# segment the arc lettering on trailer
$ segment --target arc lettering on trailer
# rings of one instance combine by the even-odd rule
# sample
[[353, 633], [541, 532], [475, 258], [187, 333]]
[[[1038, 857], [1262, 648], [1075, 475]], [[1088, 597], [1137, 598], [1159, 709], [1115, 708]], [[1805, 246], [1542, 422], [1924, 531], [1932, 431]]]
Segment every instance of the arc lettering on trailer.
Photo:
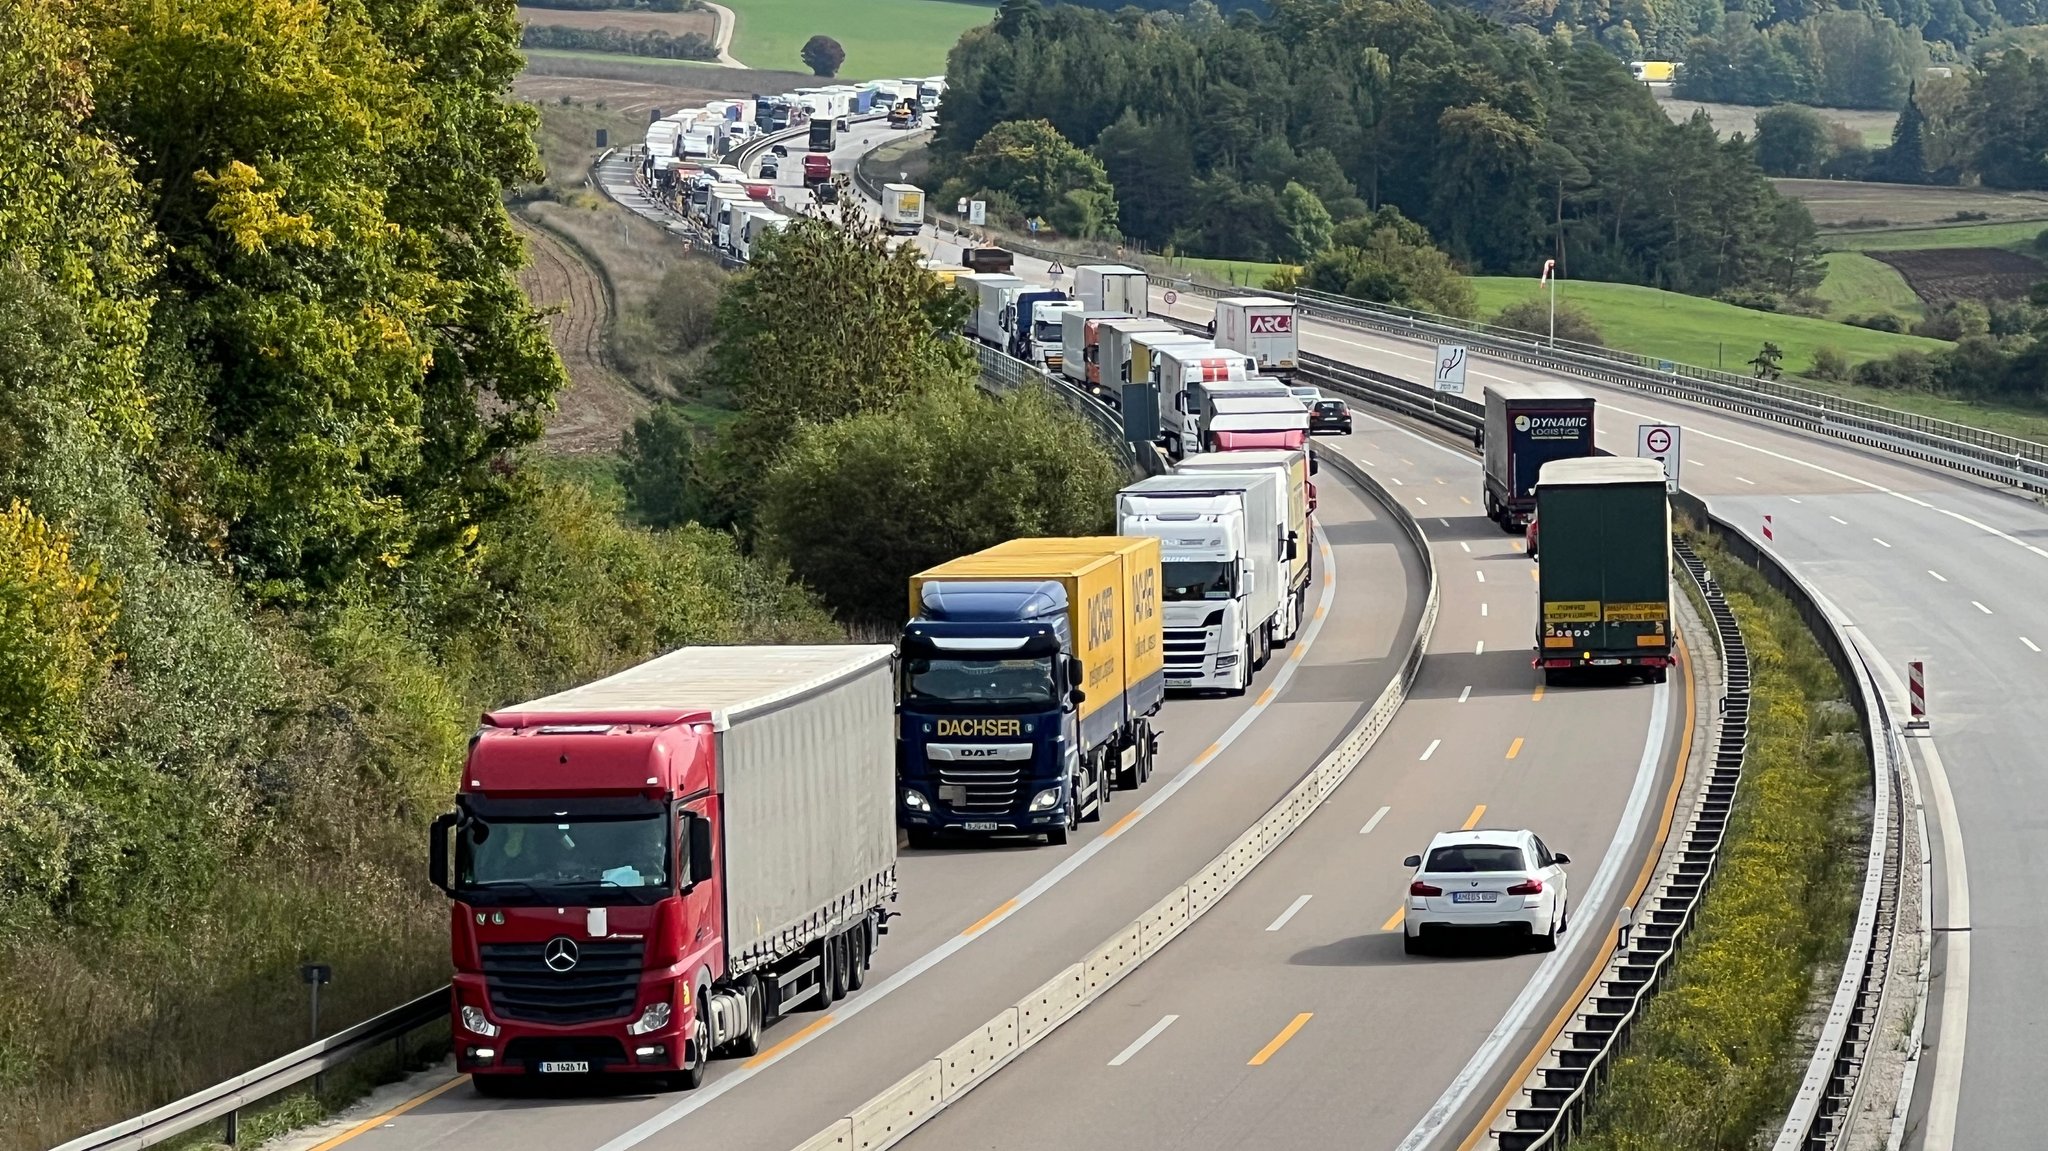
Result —
[[1264, 315], [1253, 315], [1249, 317], [1249, 329], [1252, 335], [1283, 335], [1293, 332], [1293, 317], [1291, 313], [1277, 313]]

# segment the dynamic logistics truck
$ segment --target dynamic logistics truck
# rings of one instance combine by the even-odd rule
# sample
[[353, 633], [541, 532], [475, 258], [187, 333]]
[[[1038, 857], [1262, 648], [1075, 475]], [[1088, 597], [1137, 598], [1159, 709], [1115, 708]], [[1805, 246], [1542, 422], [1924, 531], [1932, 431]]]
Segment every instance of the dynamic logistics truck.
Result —
[[1287, 497], [1277, 475], [1171, 474], [1151, 477], [1117, 493], [1117, 524], [1119, 533], [1154, 537], [1160, 542], [1165, 606], [1165, 685], [1170, 690], [1218, 690], [1241, 695], [1268, 660], [1285, 587], [1286, 540], [1279, 535]]
[[1633, 457], [1591, 456], [1545, 463], [1536, 490], [1541, 539], [1538, 573], [1539, 603], [1535, 664], [1543, 669], [1547, 683], [1556, 683], [1586, 668], [1638, 673], [1653, 683], [1663, 682], [1673, 659], [1670, 604], [1671, 524], [1664, 469], [1659, 460]]
[[1534, 490], [1543, 465], [1555, 460], [1595, 455], [1595, 400], [1574, 387], [1559, 383], [1503, 382], [1485, 386], [1482, 432], [1484, 499], [1486, 514], [1508, 533], [1524, 530], [1536, 505]]
[[919, 187], [903, 183], [883, 184], [881, 210], [884, 228], [891, 234], [914, 235], [920, 232], [923, 226], [924, 194]]
[[1149, 314], [1149, 277], [1143, 270], [1125, 265], [1083, 265], [1074, 268], [1074, 294], [1088, 310], [1122, 312], [1141, 317]]
[[1296, 369], [1298, 355], [1298, 336], [1297, 309], [1293, 303], [1269, 297], [1236, 297], [1218, 299], [1212, 324], [1212, 334], [1218, 346], [1244, 353], [1257, 361], [1260, 373], [1290, 380]]
[[760, 1050], [762, 1029], [796, 1006], [821, 1009], [861, 984], [895, 892], [893, 667], [886, 645], [686, 647], [590, 684], [488, 714], [470, 746], [453, 811], [433, 822], [430, 877], [451, 899], [453, 1043], [457, 1065], [483, 1094], [501, 1094], [523, 1077], [650, 1073], [695, 1088], [713, 1054], [748, 1057]]
[[1049, 843], [1062, 845], [1081, 820], [1097, 821], [1113, 787], [1136, 787], [1149, 777], [1158, 739], [1152, 723], [1164, 696], [1159, 541], [1150, 537], [1020, 538], [921, 572], [910, 580], [910, 617], [898, 645], [901, 668], [898, 818], [913, 846], [928, 846], [942, 833], [1046, 836]]
[[1314, 497], [1311, 475], [1317, 468], [1313, 455], [1305, 448], [1293, 450], [1263, 450], [1208, 452], [1189, 456], [1175, 465], [1173, 474], [1229, 476], [1275, 474], [1286, 497], [1280, 509], [1284, 517], [1276, 527], [1286, 545], [1286, 590], [1273, 638], [1279, 644], [1291, 644], [1306, 624], [1314, 540], [1313, 527]]

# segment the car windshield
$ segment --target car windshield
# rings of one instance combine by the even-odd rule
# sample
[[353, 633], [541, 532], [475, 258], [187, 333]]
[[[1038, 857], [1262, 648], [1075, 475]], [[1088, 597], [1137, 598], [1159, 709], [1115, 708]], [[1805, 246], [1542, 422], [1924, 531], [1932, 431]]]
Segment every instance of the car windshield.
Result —
[[668, 816], [660, 812], [632, 817], [580, 818], [574, 817], [467, 819], [458, 837], [457, 880], [459, 887], [485, 892], [495, 889], [533, 894], [556, 888], [636, 889], [661, 893], [669, 887]]
[[1320, 401], [1316, 406], [1318, 414], [1329, 416], [1338, 416], [1344, 414], [1345, 410], [1344, 406], [1341, 402], [1333, 401]]
[[1524, 854], [1520, 848], [1512, 845], [1480, 844], [1470, 844], [1435, 848], [1430, 854], [1424, 868], [1425, 872], [1439, 874], [1494, 872], [1519, 872], [1525, 870]]
[[1229, 600], [1235, 595], [1235, 564], [1227, 561], [1169, 561], [1161, 565], [1166, 601], [1211, 600]]
[[904, 703], [928, 708], [976, 710], [1050, 708], [1056, 700], [1052, 657], [1016, 659], [966, 659], [949, 657], [911, 658], [904, 660]]

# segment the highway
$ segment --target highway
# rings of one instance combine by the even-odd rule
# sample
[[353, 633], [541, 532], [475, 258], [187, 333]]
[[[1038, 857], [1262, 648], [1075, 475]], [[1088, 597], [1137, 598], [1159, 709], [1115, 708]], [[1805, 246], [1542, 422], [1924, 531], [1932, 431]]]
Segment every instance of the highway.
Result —
[[460, 1087], [438, 1095], [352, 1140], [356, 1151], [483, 1146], [578, 1151], [695, 1145], [770, 1148], [793, 1146], [929, 1058], [1076, 959], [1153, 903], [1231, 841], [1341, 739], [1385, 686], [1420, 617], [1423, 572], [1402, 530], [1358, 492], [1326, 471], [1320, 477], [1317, 618], [1301, 641], [1277, 655], [1245, 697], [1169, 701], [1161, 718], [1160, 772], [1138, 793], [1117, 793], [1102, 822], [1085, 825], [1069, 847], [1009, 846], [904, 852], [897, 867], [903, 896], [865, 987], [825, 1014], [797, 1014], [767, 1032], [770, 1049], [754, 1060], [715, 1062], [705, 1086], [694, 1092], [652, 1096], [603, 1086], [571, 1097], [489, 1100]]

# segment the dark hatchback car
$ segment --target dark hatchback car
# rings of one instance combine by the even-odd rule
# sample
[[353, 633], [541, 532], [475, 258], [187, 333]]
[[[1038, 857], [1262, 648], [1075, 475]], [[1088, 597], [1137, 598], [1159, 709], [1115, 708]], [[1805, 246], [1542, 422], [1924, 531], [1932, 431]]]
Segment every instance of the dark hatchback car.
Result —
[[1342, 400], [1322, 399], [1312, 405], [1310, 413], [1310, 434], [1335, 434], [1350, 435], [1353, 431], [1353, 421], [1351, 411]]

